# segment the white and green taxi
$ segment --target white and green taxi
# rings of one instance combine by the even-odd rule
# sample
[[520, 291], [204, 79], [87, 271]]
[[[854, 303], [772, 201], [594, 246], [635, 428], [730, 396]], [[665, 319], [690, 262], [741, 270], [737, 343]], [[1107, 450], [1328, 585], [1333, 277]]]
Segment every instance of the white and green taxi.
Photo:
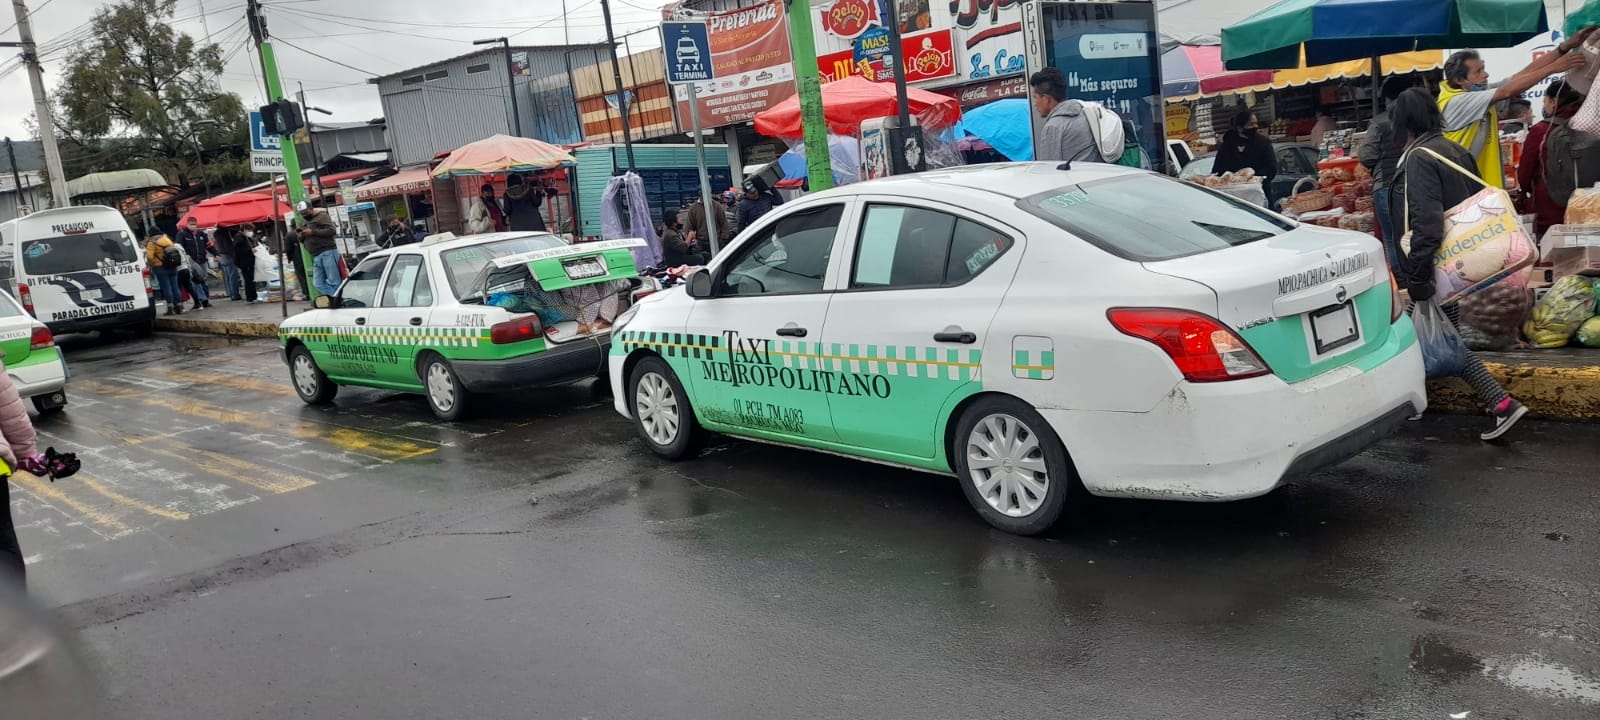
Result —
[[859, 183], [788, 202], [746, 229], [684, 287], [644, 299], [615, 322], [610, 369], [618, 412], [633, 419], [646, 446], [665, 458], [689, 457], [703, 429], [956, 476], [973, 507], [990, 523], [1009, 532], [1038, 533], [1056, 523], [1075, 484], [1096, 495], [1206, 501], [1258, 496], [1301, 474], [1355, 455], [1426, 405], [1422, 360], [1411, 323], [1403, 315], [1378, 241], [1368, 235], [1304, 225], [1199, 186], [1103, 163], [981, 165]]
[[423, 394], [436, 417], [450, 422], [465, 415], [470, 396], [604, 376], [611, 321], [638, 298], [659, 288], [653, 280], [637, 276], [632, 250], [645, 241], [629, 239], [573, 244], [550, 233], [511, 232], [457, 237], [447, 234], [429, 237], [423, 243], [379, 251], [365, 257], [350, 273], [335, 297], [319, 297], [313, 309], [286, 320], [279, 329], [281, 351], [297, 393], [306, 404], [330, 403], [341, 384]]
[[66, 386], [69, 375], [65, 361], [52, 333], [45, 324], [32, 316], [6, 291], [0, 292], [0, 359], [11, 381], [21, 397], [30, 399], [41, 417], [61, 411], [67, 404]]

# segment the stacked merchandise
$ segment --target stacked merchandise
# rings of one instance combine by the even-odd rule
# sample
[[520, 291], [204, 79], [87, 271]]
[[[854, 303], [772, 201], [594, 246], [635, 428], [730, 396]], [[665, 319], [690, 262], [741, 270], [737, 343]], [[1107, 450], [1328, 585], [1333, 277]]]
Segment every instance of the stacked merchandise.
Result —
[[1297, 192], [1284, 202], [1284, 208], [1303, 222], [1328, 227], [1335, 227], [1373, 235], [1376, 225], [1372, 195], [1373, 183], [1369, 174], [1356, 158], [1340, 155], [1320, 161], [1316, 189], [1299, 193], [1300, 186], [1295, 187]]

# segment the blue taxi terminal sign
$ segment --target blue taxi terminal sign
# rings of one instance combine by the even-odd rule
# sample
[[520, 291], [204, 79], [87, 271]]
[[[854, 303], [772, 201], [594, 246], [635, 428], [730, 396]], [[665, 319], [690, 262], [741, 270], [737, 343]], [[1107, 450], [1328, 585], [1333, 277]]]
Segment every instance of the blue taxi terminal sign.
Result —
[[712, 61], [708, 29], [704, 22], [684, 21], [662, 22], [661, 29], [667, 79], [668, 83], [675, 84], [711, 80], [715, 77]]

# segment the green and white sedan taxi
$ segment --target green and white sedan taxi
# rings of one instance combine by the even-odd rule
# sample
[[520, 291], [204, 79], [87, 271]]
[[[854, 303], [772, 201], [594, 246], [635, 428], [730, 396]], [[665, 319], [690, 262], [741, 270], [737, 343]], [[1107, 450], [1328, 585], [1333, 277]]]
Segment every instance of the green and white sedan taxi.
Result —
[[54, 341], [53, 335], [46, 325], [32, 316], [7, 292], [0, 291], [0, 347], [6, 372], [22, 397], [31, 399], [37, 411], [44, 416], [60, 411], [67, 403], [65, 388], [68, 378], [65, 361]]
[[307, 404], [327, 404], [342, 384], [424, 394], [436, 417], [449, 422], [464, 416], [470, 396], [604, 376], [612, 320], [638, 298], [660, 287], [651, 279], [638, 277], [632, 253], [644, 240], [626, 239], [574, 244], [550, 233], [510, 232], [457, 237], [448, 234], [433, 236], [421, 243], [376, 252], [360, 261], [334, 297], [319, 297], [314, 309], [287, 319], [280, 327], [281, 351], [297, 393]]

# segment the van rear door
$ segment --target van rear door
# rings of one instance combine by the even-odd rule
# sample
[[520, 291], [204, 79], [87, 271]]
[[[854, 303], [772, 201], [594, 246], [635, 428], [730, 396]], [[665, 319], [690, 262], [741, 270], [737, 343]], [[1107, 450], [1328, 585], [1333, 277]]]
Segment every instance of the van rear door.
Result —
[[143, 309], [150, 302], [145, 291], [141, 259], [129, 232], [122, 230], [106, 230], [36, 237], [19, 237], [17, 244], [17, 278], [19, 299], [40, 319], [48, 323], [88, 318]]

